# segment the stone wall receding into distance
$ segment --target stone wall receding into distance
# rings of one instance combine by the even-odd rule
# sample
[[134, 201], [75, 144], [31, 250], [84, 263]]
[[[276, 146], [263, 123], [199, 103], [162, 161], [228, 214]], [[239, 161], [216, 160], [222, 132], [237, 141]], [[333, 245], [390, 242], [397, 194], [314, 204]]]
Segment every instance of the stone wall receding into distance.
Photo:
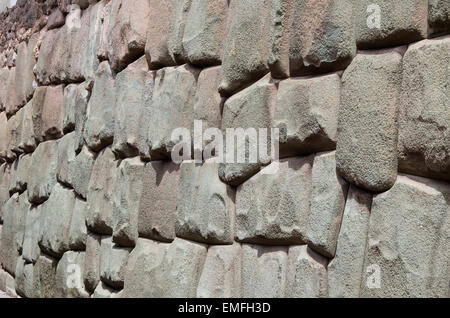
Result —
[[[19, 0], [0, 3], [0, 289], [12, 296], [39, 297], [450, 297], [450, 0]], [[201, 164], [188, 160], [178, 164], [171, 160], [172, 130], [182, 127], [192, 129], [195, 119], [212, 128], [280, 128], [280, 161], [249, 163], [224, 163], [210, 157]], [[263, 168], [278, 164], [277, 173], [265, 174]]]

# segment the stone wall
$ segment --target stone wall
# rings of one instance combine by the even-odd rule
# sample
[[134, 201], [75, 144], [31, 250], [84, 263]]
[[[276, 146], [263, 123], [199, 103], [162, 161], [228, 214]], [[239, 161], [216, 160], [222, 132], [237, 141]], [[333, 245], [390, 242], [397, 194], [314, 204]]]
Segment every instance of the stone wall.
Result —
[[[450, 36], [450, 2], [446, 0], [131, 0], [18, 1], [14, 7], [5, 9], [6, 1], [0, 2], [0, 71], [0, 290], [23, 297], [450, 297]], [[170, 133], [178, 127], [192, 128], [194, 120], [201, 120], [209, 128], [280, 128], [280, 161], [231, 164], [208, 157], [202, 165], [187, 160], [179, 165], [170, 160], [174, 144]], [[278, 173], [264, 173], [276, 165]]]

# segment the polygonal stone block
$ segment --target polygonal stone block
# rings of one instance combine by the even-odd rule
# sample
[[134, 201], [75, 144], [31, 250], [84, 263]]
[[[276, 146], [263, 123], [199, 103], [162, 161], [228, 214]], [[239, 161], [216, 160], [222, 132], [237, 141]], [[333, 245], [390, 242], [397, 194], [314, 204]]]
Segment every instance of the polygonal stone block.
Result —
[[117, 246], [113, 243], [111, 237], [108, 237], [101, 240], [100, 273], [100, 277], [103, 282], [112, 287], [117, 288], [123, 288], [124, 280], [125, 269], [131, 249]]

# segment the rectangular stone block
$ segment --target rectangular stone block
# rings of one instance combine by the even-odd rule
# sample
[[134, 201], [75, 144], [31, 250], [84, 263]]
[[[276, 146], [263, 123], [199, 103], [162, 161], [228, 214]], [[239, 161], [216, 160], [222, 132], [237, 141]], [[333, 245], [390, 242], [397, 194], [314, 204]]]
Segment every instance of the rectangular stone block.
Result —
[[102, 236], [98, 235], [88, 232], [86, 242], [86, 250], [84, 268], [83, 272], [84, 278], [84, 283], [86, 288], [89, 292], [93, 292], [96, 288], [99, 283], [100, 279], [100, 268], [101, 246], [101, 242]]
[[299, 155], [305, 155], [322, 151], [336, 150], [338, 118], [338, 114], [340, 102], [341, 86], [340, 78], [338, 74], [333, 74], [306, 79], [288, 79], [280, 82], [274, 114], [273, 127], [279, 128], [280, 132], [280, 157], [283, 158]]
[[68, 184], [72, 186], [76, 194], [85, 199], [88, 194], [88, 189], [90, 178], [95, 160], [95, 153], [91, 152], [87, 147], [83, 147], [73, 160], [69, 161], [68, 172]]
[[6, 108], [6, 102], [8, 94], [8, 83], [10, 75], [10, 71], [8, 67], [3, 67], [1, 68], [0, 69], [0, 112], [4, 112]]
[[20, 155], [21, 152], [19, 146], [20, 144], [22, 131], [23, 115], [24, 114], [23, 109], [21, 109], [11, 117], [10, 117], [7, 122], [7, 126], [9, 131], [10, 140], [9, 138], [9, 147], [8, 145], [9, 150], [13, 152], [16, 156]]
[[[421, 41], [410, 46], [404, 56], [403, 63], [403, 78], [399, 110], [399, 135], [398, 139], [399, 171], [416, 175], [446, 180], [450, 180], [450, 108], [450, 96], [449, 92], [450, 78], [450, 37], [439, 39]], [[420, 82], [416, 79], [420, 77]]]
[[26, 221], [23, 247], [22, 256], [26, 262], [31, 263], [36, 263], [40, 255], [39, 241], [41, 221], [42, 209], [42, 205], [37, 206], [32, 206], [26, 216]]
[[87, 207], [86, 201], [77, 197], [75, 200], [71, 219], [69, 231], [69, 249], [77, 251], [86, 251], [87, 230], [85, 221], [86, 219], [86, 205]]
[[138, 229], [139, 236], [146, 238], [159, 240], [165, 242], [171, 242], [175, 237], [175, 228], [176, 214], [179, 192], [179, 169], [177, 165], [170, 162], [154, 161], [146, 164], [144, 170], [143, 177], [142, 192], [139, 204]]
[[385, 191], [392, 187], [396, 179], [398, 162], [396, 153], [398, 132], [397, 117], [401, 83], [402, 55], [394, 51], [358, 54], [351, 64], [344, 73], [342, 79], [343, 84], [339, 114], [337, 151], [336, 160], [338, 173], [351, 183], [366, 190], [378, 192]]
[[5, 163], [1, 165], [0, 166], [0, 218], [1, 224], [3, 221], [3, 207], [5, 204], [10, 198], [9, 192], [10, 176], [10, 165], [9, 165]]
[[59, 261], [47, 255], [43, 254], [38, 258], [35, 266], [37, 267], [39, 279], [40, 290], [40, 294], [41, 298], [52, 298], [57, 297], [56, 284], [56, 273], [58, 262]]
[[182, 42], [187, 22], [188, 13], [192, 4], [192, 0], [181, 0], [172, 2], [173, 4], [172, 14], [171, 21], [169, 28], [167, 43], [168, 52], [172, 58], [178, 65], [186, 63], [187, 61]]
[[305, 242], [308, 220], [310, 212], [311, 176], [312, 157], [308, 157], [283, 159], [278, 163], [273, 163], [268, 168], [277, 172], [273, 174], [259, 173], [238, 187], [236, 195], [236, 214], [237, 240], [248, 243], [263, 244], [279, 244], [283, 245], [296, 244]]
[[100, 263], [100, 277], [103, 282], [108, 285], [114, 288], [123, 288], [124, 280], [125, 270], [131, 249], [127, 248], [119, 247], [113, 243], [111, 237], [106, 237], [101, 240]]
[[346, 201], [349, 186], [347, 182], [336, 174], [336, 165], [335, 152], [329, 152], [320, 154], [315, 157], [312, 172], [311, 201], [310, 206], [311, 210], [308, 220], [308, 228], [306, 238], [309, 247], [321, 254], [330, 258], [334, 257]]
[[138, 227], [139, 201], [142, 191], [142, 182], [144, 170], [144, 164], [138, 156], [134, 158], [123, 160], [117, 170], [113, 195], [113, 208], [112, 212], [113, 226], [113, 241], [118, 244], [123, 246], [132, 247], [135, 245], [138, 238]]
[[37, 146], [37, 142], [40, 138], [37, 137], [34, 130], [33, 113], [33, 101], [31, 100], [22, 108], [23, 110], [22, 126], [20, 142], [18, 147], [21, 152], [30, 153], [34, 151]]
[[234, 200], [234, 189], [220, 180], [218, 174], [218, 167], [217, 158], [207, 159], [202, 165], [197, 164], [193, 161], [184, 161], [180, 167], [180, 175], [179, 198], [177, 209], [176, 226], [176, 235], [179, 237], [203, 243], [218, 244], [232, 244], [234, 236], [234, 213], [235, 209]]
[[71, 165], [73, 165], [76, 155], [76, 150], [75, 152], [76, 144], [76, 136], [74, 132], [62, 136], [62, 138], [58, 140], [58, 155], [57, 166], [56, 170], [57, 170], [56, 176], [58, 181], [67, 186], [71, 185], [70, 184], [70, 173], [69, 169]]
[[30, 154], [25, 155], [21, 155], [11, 166], [9, 193], [12, 194], [16, 192], [22, 193], [27, 189], [28, 181], [31, 173], [32, 163], [32, 158]]
[[242, 283], [242, 297], [247, 298], [281, 298], [285, 297], [287, 273], [288, 256], [286, 247], [267, 247], [243, 244], [242, 247], [242, 271], [241, 275]]
[[44, 103], [42, 107], [42, 114], [41, 116], [42, 124], [41, 139], [46, 140], [57, 139], [63, 136], [64, 105], [63, 92], [65, 88], [61, 85], [57, 86], [50, 86], [46, 88]]
[[10, 161], [14, 161], [15, 158], [15, 154], [10, 150], [10, 144], [11, 138], [10, 131], [8, 128], [8, 122], [6, 114], [6, 112], [1, 112], [0, 115], [0, 160], [1, 162]]
[[82, 273], [84, 266], [85, 252], [79, 252], [67, 251], [58, 263], [56, 270], [55, 295], [58, 298], [88, 298], [90, 297], [89, 293], [85, 290]]

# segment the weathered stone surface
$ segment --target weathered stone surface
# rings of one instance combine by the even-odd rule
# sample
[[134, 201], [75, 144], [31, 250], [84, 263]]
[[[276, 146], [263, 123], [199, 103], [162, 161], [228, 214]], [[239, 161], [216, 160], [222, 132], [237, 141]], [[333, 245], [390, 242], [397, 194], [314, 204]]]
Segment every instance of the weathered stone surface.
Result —
[[287, 273], [287, 282], [286, 297], [295, 298], [324, 298], [328, 296], [327, 285], [327, 268], [328, 260], [322, 256], [316, 253], [306, 245], [294, 246], [289, 247]]
[[55, 296], [59, 298], [89, 298], [90, 296], [85, 289], [84, 284], [82, 271], [84, 266], [85, 252], [77, 252], [69, 251], [64, 254], [57, 266], [55, 288], [56, 286]]
[[99, 151], [113, 142], [114, 130], [115, 101], [114, 80], [108, 62], [105, 61], [100, 64], [96, 73], [92, 95], [88, 103], [87, 118], [84, 129], [84, 138], [88, 146], [95, 151]]
[[47, 29], [49, 30], [57, 28], [63, 26], [65, 22], [65, 17], [62, 12], [58, 9], [56, 9], [49, 15], [47, 25]]
[[347, 298], [355, 298], [359, 297], [361, 282], [362, 278], [367, 235], [369, 224], [370, 212], [372, 201], [372, 194], [363, 191], [351, 185], [348, 193], [347, 200], [338, 239], [337, 247], [335, 256], [328, 266], [328, 291], [330, 297]]
[[[403, 81], [400, 102], [399, 125], [399, 140], [398, 144], [399, 158], [399, 171], [434, 178], [450, 180], [450, 110], [448, 106], [450, 102], [450, 37], [437, 40], [425, 40], [410, 46], [403, 59]], [[417, 80], [419, 76], [421, 80]]]
[[[448, 270], [450, 266], [450, 220], [448, 215], [450, 211], [449, 204], [450, 186], [446, 183], [411, 176], [399, 175], [393, 188], [385, 193], [374, 196], [371, 213], [362, 287], [360, 296], [365, 297], [448, 297]], [[380, 288], [369, 288], [376, 279], [372, 279], [375, 274], [367, 269], [374, 264], [377, 265], [381, 276]]]
[[96, 288], [92, 295], [92, 298], [117, 298], [119, 293], [118, 291], [111, 288], [102, 282], [100, 282]]
[[124, 283], [125, 268], [128, 260], [131, 249], [127, 248], [119, 247], [113, 243], [111, 237], [108, 237], [101, 240], [100, 273], [101, 280], [108, 285], [115, 288], [122, 288]]
[[113, 208], [112, 212], [113, 222], [113, 241], [118, 244], [124, 246], [134, 246], [138, 238], [138, 227], [139, 201], [142, 191], [142, 183], [144, 168], [144, 164], [139, 157], [123, 160], [118, 168], [116, 175], [113, 199]]
[[429, 0], [428, 22], [429, 24], [429, 33], [433, 35], [437, 35], [447, 33], [450, 29], [450, 3], [445, 0]]
[[[219, 167], [219, 176], [225, 182], [233, 186], [237, 186], [241, 184], [258, 172], [261, 167], [269, 163], [271, 159], [269, 155], [270, 147], [270, 140], [271, 132], [267, 130], [271, 128], [272, 115], [275, 107], [277, 89], [274, 83], [272, 83], [268, 75], [256, 83], [228, 99], [224, 106], [222, 124], [222, 130], [225, 134], [228, 128], [256, 129], [258, 135], [259, 135], [259, 129], [266, 129], [268, 139], [266, 154], [262, 149], [258, 149], [259, 158], [252, 158], [251, 154], [249, 151], [250, 147], [255, 147], [258, 142], [259, 136], [255, 138], [250, 138], [252, 134], [246, 134], [246, 140], [241, 140], [244, 138], [236, 138], [233, 149], [226, 148], [225, 153], [232, 153], [233, 163], [221, 163]], [[244, 163], [238, 163], [237, 155], [238, 151], [245, 151], [244, 159]], [[242, 142], [242, 146], [237, 145]]]
[[[428, 1], [424, 0], [384, 1], [363, 0], [356, 3], [356, 38], [358, 47], [362, 49], [376, 48], [380, 48], [399, 45], [417, 41], [427, 37]], [[379, 19], [379, 27], [375, 24]]]
[[2, 67], [0, 70], [0, 110], [1, 112], [5, 111], [6, 105], [7, 104], [8, 84], [10, 75], [10, 71], [8, 67]]
[[146, 164], [144, 169], [141, 198], [139, 202], [138, 231], [140, 236], [145, 238], [154, 239], [166, 242], [171, 242], [175, 237], [175, 227], [176, 213], [179, 193], [179, 166], [171, 162], [155, 161]]
[[74, 161], [76, 156], [75, 147], [76, 149], [76, 136], [73, 132], [63, 136], [58, 142], [58, 150], [57, 171], [56, 175], [58, 181], [66, 185], [70, 185], [70, 178], [71, 178], [69, 169], [71, 165]]
[[21, 155], [11, 166], [10, 180], [9, 193], [12, 194], [16, 192], [22, 193], [26, 190], [30, 173], [30, 169], [32, 166], [32, 162], [31, 155]]
[[151, 105], [151, 98], [153, 93], [154, 77], [154, 73], [148, 71], [148, 66], [145, 57], [141, 57], [140, 59], [130, 65], [124, 70], [117, 75], [115, 83], [116, 98], [114, 140], [112, 148], [115, 153], [122, 157], [133, 157], [139, 155], [140, 152], [148, 156], [149, 152], [147, 140], [148, 134], [148, 128]]
[[349, 65], [356, 53], [355, 37], [354, 30], [354, 0], [302, 0], [294, 2], [293, 23], [291, 29], [291, 36], [289, 56], [290, 62], [290, 76], [296, 76], [314, 72], [326, 72], [343, 69]]
[[[182, 66], [165, 68], [157, 71], [155, 81], [149, 126], [149, 132], [148, 139], [152, 160], [165, 159], [169, 158], [174, 145], [178, 142], [178, 139], [172, 141], [172, 132], [178, 128], [185, 128], [190, 129], [193, 118], [193, 106], [199, 70], [186, 65]], [[166, 124], [161, 125], [162, 121]]]
[[393, 51], [376, 54], [358, 54], [342, 77], [343, 84], [339, 114], [337, 153], [336, 151], [337, 171], [349, 182], [369, 191], [385, 191], [393, 186], [397, 173], [397, 138], [398, 134], [397, 117], [401, 80], [402, 56], [398, 53]]
[[197, 291], [197, 297], [202, 298], [237, 298], [241, 297], [241, 248], [240, 244], [235, 243], [230, 246], [212, 246], [208, 248], [208, 252], [198, 286]]
[[56, 273], [58, 261], [49, 256], [45, 255], [40, 255], [35, 265], [37, 267], [39, 279], [40, 289], [40, 296], [43, 298], [53, 298], [57, 296], [56, 289]]
[[11, 139], [10, 131], [8, 127], [6, 112], [2, 112], [1, 114], [0, 112], [0, 161], [14, 161], [15, 157], [15, 154], [11, 151], [9, 147]]
[[247, 298], [281, 298], [285, 296], [287, 272], [287, 265], [288, 259], [286, 247], [263, 247], [261, 246], [242, 244], [242, 272], [241, 276], [242, 282], [242, 297]]
[[336, 173], [336, 167], [335, 152], [329, 152], [320, 154], [315, 157], [312, 172], [311, 199], [311, 209], [308, 221], [308, 227], [306, 239], [310, 248], [323, 255], [331, 258], [335, 256], [336, 247], [347, 195], [349, 184]]
[[23, 112], [22, 125], [20, 141], [18, 147], [21, 152], [29, 153], [34, 151], [37, 146], [37, 140], [36, 135], [34, 130], [33, 115], [33, 103], [34, 102], [30, 101], [22, 108]]
[[273, 126], [280, 129], [280, 157], [283, 158], [298, 155], [302, 155], [335, 149], [337, 140], [338, 112], [340, 103], [341, 85], [339, 74], [333, 74], [324, 76], [307, 79], [288, 79], [280, 82], [276, 106], [275, 106]]
[[69, 249], [74, 250], [82, 251], [86, 250], [87, 230], [85, 221], [86, 217], [86, 209], [87, 203], [83, 200], [76, 197], [73, 209], [69, 232]]
[[42, 124], [41, 139], [46, 140], [57, 139], [63, 136], [64, 105], [64, 101], [63, 96], [64, 88], [62, 84], [58, 86], [52, 86], [46, 87], [45, 97], [44, 102], [42, 108], [42, 112], [41, 116]]
[[64, 133], [75, 131], [77, 143], [76, 151], [80, 150], [84, 142], [83, 136], [88, 100], [90, 96], [89, 85], [88, 81], [78, 85], [75, 84], [71, 84], [65, 87], [64, 92], [64, 117], [63, 121]]
[[3, 208], [4, 204], [8, 201], [10, 197], [9, 193], [10, 175], [10, 165], [9, 165], [5, 163], [0, 166], [0, 221], [4, 220], [3, 219]]
[[202, 0], [193, 0], [187, 15], [182, 44], [187, 61], [191, 64], [204, 66], [221, 64], [221, 60], [226, 33], [228, 13], [228, 0], [222, 0], [204, 1]]
[[105, 148], [98, 156], [94, 164], [91, 175], [88, 188], [86, 224], [91, 231], [102, 234], [111, 235], [112, 231], [113, 223], [112, 219], [114, 183], [116, 170], [116, 165], [114, 155], [110, 148]]
[[32, 206], [26, 216], [26, 221], [24, 238], [22, 256], [27, 263], [36, 263], [40, 255], [39, 241], [41, 221], [41, 217], [42, 205], [38, 206]]
[[202, 165], [196, 164], [192, 161], [185, 161], [181, 164], [180, 171], [179, 202], [178, 200], [176, 223], [176, 235], [179, 237], [204, 243], [217, 244], [232, 244], [234, 236], [234, 192], [233, 188], [223, 183], [218, 176], [218, 165], [216, 157], [205, 161]]
[[75, 200], [75, 196], [73, 191], [64, 187], [57, 183], [54, 187], [48, 200], [43, 204], [41, 214], [40, 235], [39, 244], [42, 250], [48, 254], [57, 257], [61, 257], [65, 252], [69, 250], [69, 241], [70, 227]]
[[5, 291], [8, 296], [11, 297], [17, 297], [17, 295], [15, 289], [15, 281], [14, 277], [7, 272], [0, 269], [0, 290]]
[[269, 70], [268, 62], [270, 29], [271, 0], [264, 0], [257, 3], [252, 1], [235, 1], [231, 3], [230, 11], [231, 17], [231, 24], [226, 37], [223, 55], [222, 74], [219, 88], [219, 92], [224, 96], [229, 96], [244, 88], [265, 75]]
[[117, 72], [125, 68], [128, 63], [143, 54], [146, 42], [150, 11], [150, 0], [136, 0], [132, 2], [125, 0], [112, 0], [109, 32], [108, 37], [108, 54], [111, 64], [111, 68]]
[[88, 291], [93, 292], [96, 288], [99, 283], [100, 279], [100, 268], [101, 246], [101, 241], [102, 237], [99, 235], [97, 235], [90, 232], [87, 234], [86, 245], [86, 250], [84, 268], [83, 272], [84, 276], [84, 282], [85, 286]]
[[17, 112], [18, 108], [16, 105], [15, 96], [15, 84], [16, 86], [15, 77], [15, 67], [11, 67], [10, 70], [9, 76], [7, 84], [7, 90], [5, 102], [5, 110], [8, 116], [12, 116]]
[[36, 88], [35, 92], [31, 101], [32, 105], [32, 115], [33, 129], [35, 137], [36, 143], [43, 142], [42, 134], [43, 136], [43, 122], [42, 118], [43, 108], [45, 100], [46, 91], [47, 87], [41, 86]]
[[258, 174], [238, 187], [236, 195], [236, 214], [237, 240], [248, 243], [265, 244], [282, 244], [303, 243], [305, 240], [310, 209], [311, 175], [312, 157], [300, 157], [282, 160], [278, 163], [272, 163], [268, 168], [275, 169], [277, 164], [279, 170], [274, 174]]
[[87, 147], [83, 147], [80, 153], [71, 161], [69, 161], [68, 172], [68, 182], [73, 188], [75, 192], [80, 196], [85, 199], [87, 196], [89, 183], [93, 167], [95, 160], [95, 154], [88, 149]]
[[167, 41], [167, 48], [172, 60], [179, 64], [183, 64], [187, 62], [186, 57], [184, 50], [182, 41], [186, 26], [188, 13], [192, 4], [192, 0], [182, 0], [178, 1], [173, 1], [172, 4], [173, 7], [172, 12], [171, 25], [170, 23]]
[[195, 298], [198, 284], [207, 252], [207, 246], [177, 238], [170, 244], [143, 239], [139, 239], [135, 249], [131, 253], [127, 266], [125, 276], [125, 283], [122, 297], [129, 298]]
[[147, 40], [145, 50], [146, 56], [150, 69], [157, 69], [166, 66], [172, 66], [176, 64], [168, 50], [168, 39], [171, 25], [172, 17], [174, 13], [174, 8], [175, 2], [172, 0], [162, 0], [160, 1], [150, 1], [150, 11], [148, 21], [148, 27]]
[[20, 109], [16, 114], [15, 112], [14, 116], [10, 117], [7, 122], [7, 126], [9, 131], [10, 140], [9, 138], [9, 149], [17, 155], [20, 155], [21, 152], [19, 146], [21, 139], [22, 129], [23, 117], [23, 113], [24, 115], [23, 109]]

